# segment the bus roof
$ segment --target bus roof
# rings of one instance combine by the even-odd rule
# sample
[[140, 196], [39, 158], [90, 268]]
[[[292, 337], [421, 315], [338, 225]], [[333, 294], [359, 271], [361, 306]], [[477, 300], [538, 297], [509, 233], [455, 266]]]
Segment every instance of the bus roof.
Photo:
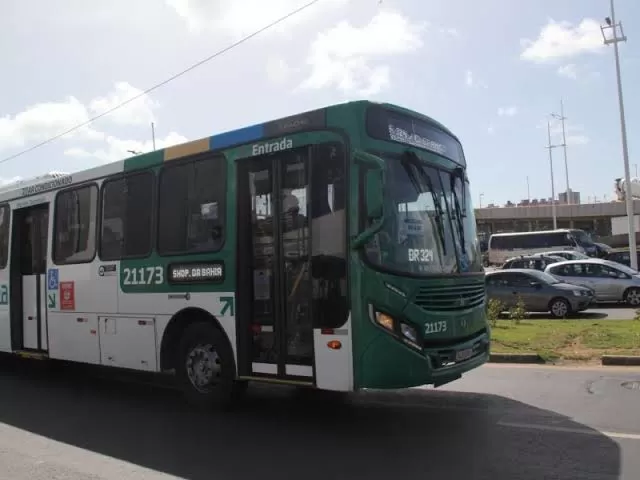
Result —
[[364, 108], [375, 105], [390, 109], [428, 122], [459, 141], [457, 137], [441, 123], [430, 117], [404, 107], [388, 103], [375, 102], [368, 100], [357, 100], [330, 105], [317, 109], [294, 114], [289, 116], [251, 125], [146, 153], [136, 155], [73, 173], [64, 173], [54, 172], [15, 182], [0, 188], [0, 202], [8, 201], [70, 186], [125, 171], [131, 171], [162, 164], [163, 162], [213, 150], [219, 150], [311, 129], [325, 128], [329, 123], [327, 118], [343, 109]]

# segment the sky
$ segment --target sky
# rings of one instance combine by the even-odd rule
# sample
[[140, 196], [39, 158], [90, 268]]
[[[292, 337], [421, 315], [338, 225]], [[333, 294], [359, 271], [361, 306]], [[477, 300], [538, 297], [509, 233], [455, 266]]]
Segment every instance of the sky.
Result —
[[[359, 99], [395, 103], [438, 119], [460, 137], [467, 158], [471, 188], [477, 206], [527, 199], [529, 189], [531, 199], [552, 196], [547, 141], [547, 120], [564, 105], [570, 188], [581, 193], [583, 202], [613, 200], [615, 179], [624, 175], [613, 46], [604, 46], [600, 26], [610, 13], [608, 0], [539, 0], [532, 2], [501, 0], [322, 0], [295, 16], [88, 125], [43, 146], [8, 161], [3, 160], [67, 130], [144, 91], [308, 2], [301, 0], [115, 0], [109, 2], [20, 0], [6, 3], [0, 20], [0, 184], [52, 172], [72, 172], [132, 156], [128, 151], [152, 151], [151, 121], [155, 127], [156, 149], [335, 103]], [[636, 0], [616, 0], [616, 19], [622, 21], [629, 42], [619, 44], [632, 177], [640, 160], [640, 47], [640, 3]], [[566, 190], [563, 150], [553, 150], [556, 193]], [[561, 122], [552, 120], [552, 144], [562, 144]]]

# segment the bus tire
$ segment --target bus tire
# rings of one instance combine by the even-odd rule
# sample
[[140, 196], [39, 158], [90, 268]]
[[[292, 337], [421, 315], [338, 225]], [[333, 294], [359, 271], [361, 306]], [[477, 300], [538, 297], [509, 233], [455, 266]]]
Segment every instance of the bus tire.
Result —
[[235, 364], [232, 349], [224, 333], [217, 327], [207, 322], [196, 322], [187, 327], [180, 339], [176, 369], [176, 374], [179, 385], [188, 402], [199, 408], [210, 408], [225, 409], [233, 406], [245, 389], [247, 382], [236, 382]]

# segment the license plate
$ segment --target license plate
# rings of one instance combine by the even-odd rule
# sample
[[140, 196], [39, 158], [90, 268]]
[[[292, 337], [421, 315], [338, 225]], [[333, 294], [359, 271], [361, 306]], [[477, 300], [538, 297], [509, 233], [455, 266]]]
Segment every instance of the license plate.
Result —
[[465, 360], [469, 358], [473, 355], [473, 349], [471, 348], [466, 348], [468, 349], [461, 350], [456, 352], [455, 358], [457, 362]]

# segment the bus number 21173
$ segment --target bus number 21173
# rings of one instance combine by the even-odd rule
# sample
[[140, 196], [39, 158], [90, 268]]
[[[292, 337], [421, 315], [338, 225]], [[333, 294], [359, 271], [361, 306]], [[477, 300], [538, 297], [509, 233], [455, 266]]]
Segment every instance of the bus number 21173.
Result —
[[123, 283], [125, 285], [158, 285], [164, 283], [164, 272], [163, 268], [159, 266], [153, 267], [124, 268], [123, 271], [124, 278]]

